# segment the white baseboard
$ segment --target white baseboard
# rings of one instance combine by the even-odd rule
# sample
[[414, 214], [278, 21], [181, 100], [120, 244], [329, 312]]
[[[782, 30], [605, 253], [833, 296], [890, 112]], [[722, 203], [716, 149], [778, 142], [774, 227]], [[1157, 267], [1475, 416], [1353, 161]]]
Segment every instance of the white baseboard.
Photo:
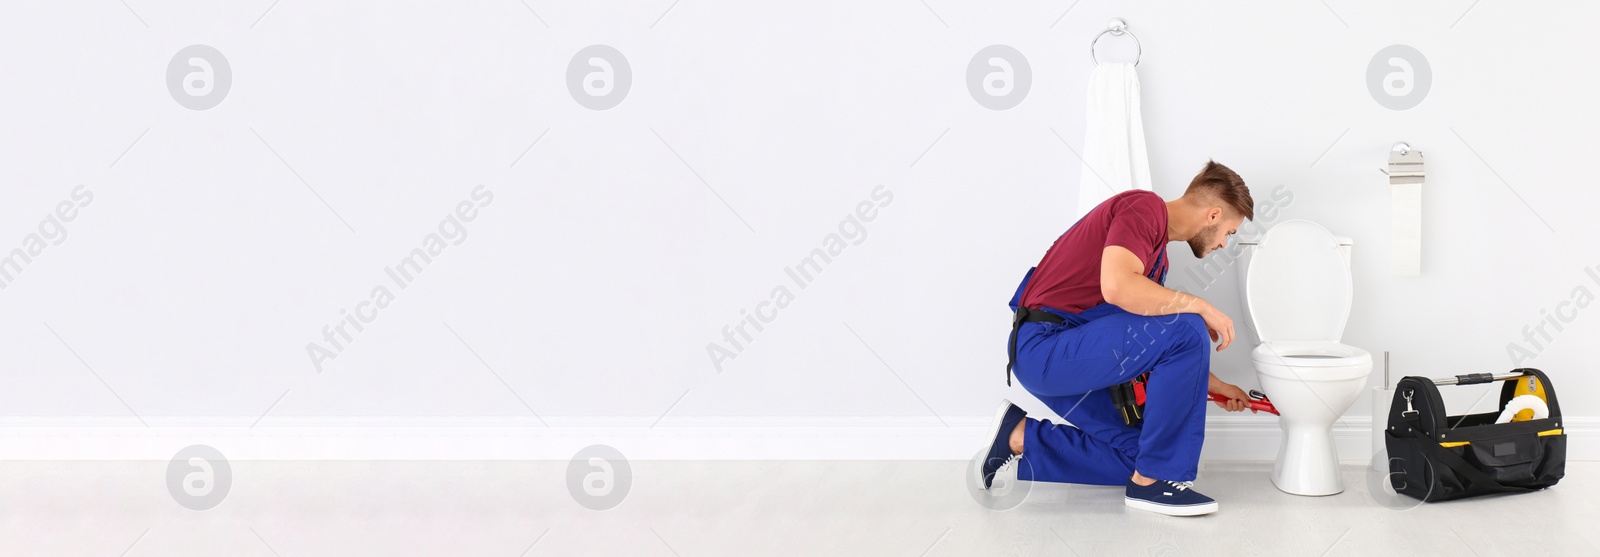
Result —
[[[547, 426], [532, 418], [275, 418], [252, 425], [253, 420], [226, 418], [127, 419], [113, 418], [0, 418], [0, 460], [168, 460], [181, 448], [195, 444], [210, 445], [234, 460], [566, 460], [588, 445], [605, 444], [636, 460], [964, 460], [979, 451], [990, 416], [939, 418], [914, 417], [857, 417], [627, 418], [545, 418]], [[1281, 434], [1276, 418], [1257, 416], [1213, 416], [1209, 418], [1202, 460], [1269, 461], [1275, 459]], [[1333, 435], [1342, 461], [1353, 463], [1371, 460], [1370, 419], [1350, 416], [1334, 426]], [[1600, 460], [1600, 447], [1587, 441], [1600, 436], [1600, 418], [1568, 418], [1564, 426], [1569, 437], [1568, 460]]]
[[[1212, 416], [1207, 419], [1206, 438], [1202, 451], [1202, 460], [1270, 461], [1276, 459], [1281, 443], [1282, 431], [1276, 418], [1248, 416]], [[1332, 435], [1340, 460], [1347, 463], [1370, 461], [1376, 452], [1372, 442], [1372, 418], [1361, 416], [1343, 418], [1332, 426]]]

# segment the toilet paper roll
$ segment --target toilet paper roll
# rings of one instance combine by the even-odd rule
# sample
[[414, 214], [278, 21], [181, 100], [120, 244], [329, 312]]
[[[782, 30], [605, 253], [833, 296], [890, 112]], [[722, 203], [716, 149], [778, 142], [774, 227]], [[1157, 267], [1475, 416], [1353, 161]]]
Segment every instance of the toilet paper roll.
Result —
[[1391, 184], [1393, 205], [1391, 255], [1392, 271], [1396, 276], [1419, 276], [1421, 267], [1421, 247], [1422, 183]]

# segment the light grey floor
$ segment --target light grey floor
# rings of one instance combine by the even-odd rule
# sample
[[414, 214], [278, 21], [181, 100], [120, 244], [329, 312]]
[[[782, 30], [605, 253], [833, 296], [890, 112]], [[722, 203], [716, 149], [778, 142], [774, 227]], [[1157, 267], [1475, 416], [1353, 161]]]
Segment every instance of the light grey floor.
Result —
[[233, 462], [230, 487], [219, 505], [201, 512], [180, 506], [166, 484], [167, 462], [0, 462], [0, 555], [212, 555], [251, 556], [368, 555], [681, 555], [1082, 555], [1453, 555], [1600, 555], [1596, 471], [1600, 463], [1569, 463], [1566, 479], [1555, 488], [1538, 493], [1416, 506], [1369, 496], [1364, 466], [1345, 468], [1346, 492], [1319, 499], [1279, 493], [1268, 481], [1269, 463], [1204, 463], [1197, 488], [1222, 502], [1220, 513], [1202, 518], [1172, 518], [1124, 509], [1120, 488], [1032, 484], [1018, 506], [1001, 512], [981, 506], [966, 489], [966, 462], [633, 462], [627, 494], [615, 508], [597, 512], [581, 506], [567, 488], [568, 462]]

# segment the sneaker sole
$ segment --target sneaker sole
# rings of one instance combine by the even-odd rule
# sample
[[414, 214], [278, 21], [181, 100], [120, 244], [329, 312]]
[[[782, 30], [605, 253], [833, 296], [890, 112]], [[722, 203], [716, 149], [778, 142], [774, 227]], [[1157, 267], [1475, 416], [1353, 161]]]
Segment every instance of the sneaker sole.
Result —
[[995, 440], [1000, 438], [1000, 430], [1003, 426], [1004, 419], [1009, 410], [1016, 405], [1007, 399], [1002, 399], [1002, 404], [993, 419], [991, 425], [990, 430], [992, 434], [989, 438], [989, 445], [985, 447], [982, 453], [978, 458], [980, 459], [979, 465], [975, 467], [975, 486], [979, 486], [981, 489], [988, 490], [984, 483], [983, 473], [984, 463], [980, 460], [987, 458], [988, 451]]
[[1125, 503], [1127, 507], [1135, 509], [1148, 511], [1171, 516], [1196, 516], [1214, 513], [1219, 509], [1218, 503], [1214, 501], [1210, 503], [1183, 506], [1163, 505], [1129, 497], [1125, 497]]

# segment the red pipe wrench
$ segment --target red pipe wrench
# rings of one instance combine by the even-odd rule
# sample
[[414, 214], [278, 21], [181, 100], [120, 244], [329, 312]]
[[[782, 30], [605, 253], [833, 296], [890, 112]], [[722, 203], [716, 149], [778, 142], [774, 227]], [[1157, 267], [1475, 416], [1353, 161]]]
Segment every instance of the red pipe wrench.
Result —
[[[1252, 400], [1247, 403], [1247, 407], [1253, 410], [1267, 412], [1275, 415], [1279, 415], [1279, 413], [1271, 402], [1267, 399], [1265, 395], [1259, 391], [1252, 390], [1248, 393]], [[1225, 403], [1231, 400], [1231, 399], [1223, 395], [1216, 393], [1208, 393], [1211, 401]]]

